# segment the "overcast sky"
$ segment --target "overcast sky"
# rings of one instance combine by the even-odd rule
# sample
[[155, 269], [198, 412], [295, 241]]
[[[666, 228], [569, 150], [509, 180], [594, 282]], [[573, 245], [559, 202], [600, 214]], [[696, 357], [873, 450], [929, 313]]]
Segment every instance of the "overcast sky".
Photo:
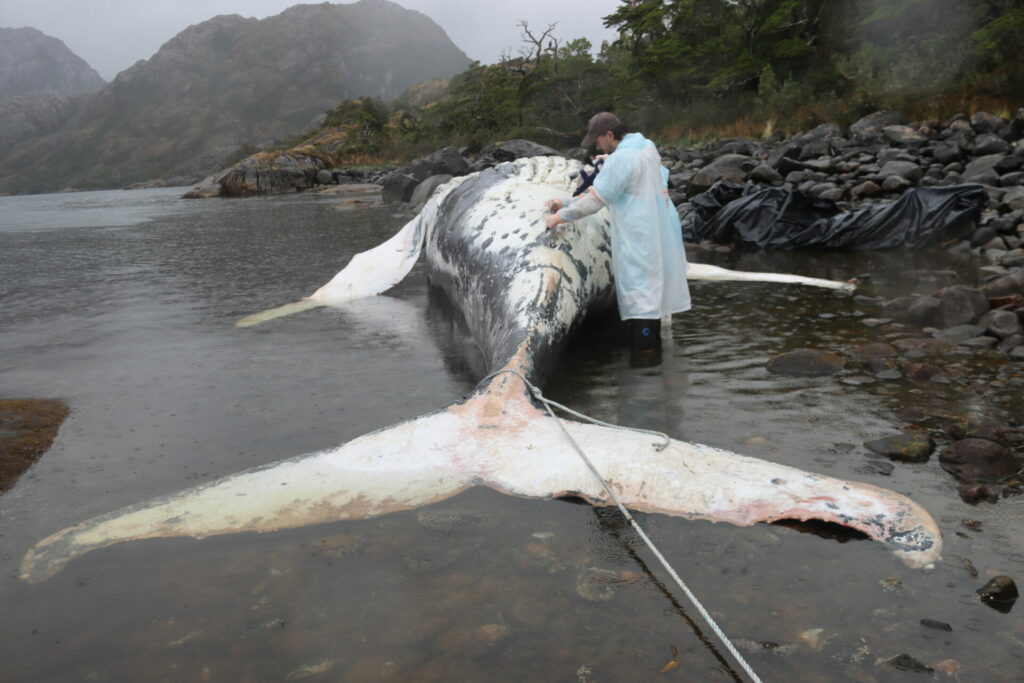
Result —
[[[262, 18], [276, 14], [300, 2], [283, 0], [102, 0], [0, 0], [0, 27], [18, 28], [30, 26], [61, 40], [109, 81], [118, 73], [141, 59], [148, 59], [169, 39], [190, 25], [199, 23], [219, 14], [237, 14]], [[612, 12], [622, 0], [409, 0], [395, 0], [399, 5], [425, 13], [444, 29], [455, 44], [471, 58], [487, 63], [496, 62], [506, 47], [516, 56], [521, 43], [518, 21], [526, 19], [532, 29], [543, 31], [550, 22], [558, 24], [554, 35], [563, 41], [586, 36], [597, 48], [603, 40], [614, 40], [614, 33], [602, 27], [602, 17]]]

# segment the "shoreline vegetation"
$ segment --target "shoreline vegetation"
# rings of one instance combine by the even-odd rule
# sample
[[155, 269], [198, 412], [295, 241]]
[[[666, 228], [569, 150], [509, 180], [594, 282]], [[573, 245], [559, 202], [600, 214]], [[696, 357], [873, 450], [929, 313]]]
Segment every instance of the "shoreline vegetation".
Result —
[[476, 62], [449, 81], [433, 81], [415, 86], [389, 104], [370, 97], [350, 100], [327, 112], [319, 129], [278, 142], [263, 150], [244, 145], [226, 160], [226, 167], [255, 153], [260, 159], [283, 152], [320, 158], [326, 166], [373, 167], [400, 165], [445, 146], [460, 148], [472, 156], [494, 141], [524, 138], [562, 150], [576, 147], [590, 115], [601, 110], [613, 110], [630, 126], [664, 145], [697, 146], [732, 138], [776, 141], [830, 122], [844, 128], [876, 110], [898, 110], [910, 121], [937, 122], [985, 111], [1007, 120], [1013, 117], [1024, 88], [1024, 63], [1019, 58], [1019, 36], [1024, 34], [1024, 4], [1018, 0], [971, 2], [963, 0], [867, 0], [855, 3], [820, 0], [707, 0], [643, 0], [624, 4], [604, 22], [619, 31], [619, 40], [602, 45], [595, 56], [587, 39], [560, 41], [555, 24], [542, 31], [522, 22], [522, 49], [489, 66]]

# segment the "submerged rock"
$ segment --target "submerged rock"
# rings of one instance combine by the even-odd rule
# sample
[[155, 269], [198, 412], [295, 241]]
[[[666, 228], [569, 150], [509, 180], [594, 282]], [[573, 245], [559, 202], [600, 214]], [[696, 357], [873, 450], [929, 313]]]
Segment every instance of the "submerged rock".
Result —
[[1012, 577], [1001, 575], [995, 577], [975, 592], [983, 602], [1003, 611], [1008, 611], [1020, 595]]
[[824, 376], [836, 374], [844, 369], [845, 362], [840, 356], [824, 351], [812, 349], [798, 349], [778, 355], [769, 360], [766, 367], [768, 371], [777, 374], [796, 376]]
[[865, 442], [865, 447], [874, 452], [898, 460], [909, 462], [925, 462], [935, 449], [936, 445], [930, 435], [925, 432], [913, 432], [902, 434]]
[[996, 442], [979, 438], [967, 438], [953, 443], [942, 452], [939, 459], [942, 467], [962, 482], [994, 482], [1016, 473], [1022, 467], [1019, 459], [1008, 447]]
[[934, 672], [933, 668], [924, 664], [915, 658], [909, 655], [904, 653], [889, 658], [880, 662], [881, 665], [901, 671], [922, 672]]

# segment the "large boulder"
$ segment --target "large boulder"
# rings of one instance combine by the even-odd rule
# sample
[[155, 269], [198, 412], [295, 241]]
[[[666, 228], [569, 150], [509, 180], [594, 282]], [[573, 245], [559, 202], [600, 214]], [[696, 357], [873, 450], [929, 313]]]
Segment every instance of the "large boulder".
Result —
[[983, 327], [989, 334], [1000, 339], [1004, 339], [1021, 333], [1022, 329], [1022, 325], [1020, 317], [1013, 311], [1004, 309], [997, 309], [988, 312], [979, 319], [978, 324]]
[[447, 174], [439, 174], [428, 178], [417, 185], [410, 198], [410, 202], [417, 205], [425, 203], [432, 195], [437, 188], [451, 180], [454, 176]]
[[986, 313], [990, 307], [985, 294], [965, 285], [956, 285], [943, 289], [939, 297], [939, 304], [934, 315], [935, 324], [940, 327], [947, 328], [972, 323]]
[[389, 173], [381, 180], [382, 190], [382, 199], [386, 202], [409, 202], [419, 182], [415, 177], [409, 174], [396, 170]]
[[510, 161], [520, 158], [526, 158], [538, 156], [563, 156], [559, 151], [547, 146], [523, 139], [514, 139], [485, 147], [480, 153], [480, 157], [491, 156], [499, 162]]
[[909, 148], [918, 148], [924, 145], [929, 139], [910, 126], [902, 125], [890, 125], [882, 128], [882, 133], [886, 141], [895, 146]]
[[985, 156], [995, 154], [1010, 154], [1013, 150], [1012, 146], [1007, 142], [998, 136], [993, 134], [983, 134], [976, 137], [972, 152], [976, 156]]
[[687, 193], [689, 197], [709, 189], [715, 182], [722, 180], [741, 184], [745, 182], [753, 169], [757, 166], [757, 162], [748, 156], [736, 154], [727, 154], [719, 157], [701, 169], [690, 181]]
[[962, 175], [962, 181], [966, 183], [979, 183], [994, 186], [999, 186], [999, 173], [995, 171], [995, 167], [1002, 159], [1004, 155], [1000, 154], [993, 154], [982, 156], [974, 160], [967, 164]]
[[1007, 123], [1000, 117], [983, 111], [979, 111], [970, 117], [970, 126], [979, 134], [996, 133]]
[[963, 482], [995, 482], [1018, 472], [1021, 467], [1020, 459], [1006, 446], [997, 442], [979, 438], [969, 438], [951, 443], [939, 456], [941, 467]]
[[1019, 269], [997, 279], [987, 283], [981, 287], [981, 291], [989, 298], [996, 298], [1018, 294], [1024, 294], [1024, 269]]
[[923, 177], [923, 170], [915, 163], [909, 161], [895, 160], [887, 163], [882, 167], [878, 174], [883, 180], [893, 176], [897, 176], [906, 180], [910, 183], [916, 183]]
[[891, 110], [881, 110], [868, 115], [851, 124], [849, 131], [849, 136], [852, 141], [862, 144], [875, 144], [883, 142], [882, 129], [887, 126], [906, 124], [905, 117], [899, 112]]
[[434, 152], [425, 158], [414, 161], [411, 166], [410, 172], [417, 180], [422, 181], [432, 176], [439, 175], [448, 175], [453, 176], [465, 174], [470, 166], [454, 147], [446, 147]]
[[221, 187], [221, 196], [244, 196], [278, 194], [303, 191], [315, 185], [318, 171], [326, 167], [324, 160], [302, 154], [280, 154], [271, 156], [254, 155], [239, 162], [217, 180]]

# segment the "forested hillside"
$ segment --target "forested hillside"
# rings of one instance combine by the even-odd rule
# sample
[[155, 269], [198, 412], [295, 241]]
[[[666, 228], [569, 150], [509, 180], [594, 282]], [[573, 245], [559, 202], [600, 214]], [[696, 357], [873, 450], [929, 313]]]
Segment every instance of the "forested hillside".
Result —
[[1007, 115], [1019, 107], [1024, 89], [1024, 61], [1019, 57], [1024, 33], [1024, 0], [627, 0], [604, 22], [619, 31], [619, 39], [596, 50], [586, 39], [564, 39], [555, 27], [522, 26], [522, 49], [492, 65], [475, 64], [454, 79], [445, 95], [426, 107], [378, 106], [367, 113], [363, 152], [394, 158], [454, 143], [473, 147], [498, 138], [527, 137], [555, 145], [568, 141], [554, 132], [578, 134], [592, 112], [614, 109], [625, 121], [662, 139], [690, 142], [730, 136], [760, 137], [809, 129], [825, 121], [846, 125], [872, 111], [895, 107], [914, 120], [938, 119], [982, 109]]

